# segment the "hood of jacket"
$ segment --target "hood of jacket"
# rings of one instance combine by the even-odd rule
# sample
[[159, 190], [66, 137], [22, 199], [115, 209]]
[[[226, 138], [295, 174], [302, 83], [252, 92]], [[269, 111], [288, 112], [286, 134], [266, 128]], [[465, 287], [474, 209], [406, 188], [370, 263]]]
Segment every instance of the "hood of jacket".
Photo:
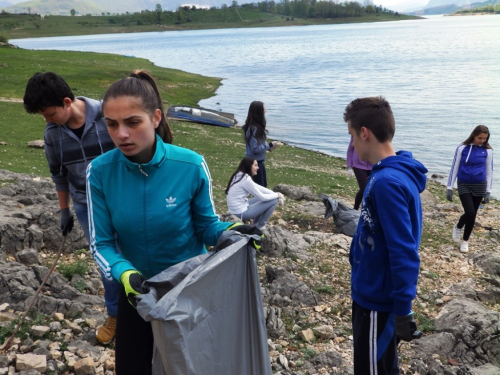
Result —
[[420, 162], [413, 158], [412, 153], [408, 151], [398, 151], [395, 156], [392, 156], [385, 158], [377, 163], [373, 167], [373, 171], [379, 170], [388, 167], [398, 170], [406, 174], [410, 180], [414, 182], [420, 193], [425, 189], [427, 180], [426, 174], [428, 171], [426, 167]]
[[[78, 96], [74, 100], [83, 100], [86, 106], [85, 109], [85, 126], [84, 135], [92, 125], [98, 120], [103, 117], [102, 109], [102, 105], [101, 101], [85, 97]], [[51, 130], [49, 129], [55, 128], [68, 127], [65, 125], [59, 125], [53, 122], [48, 122], [46, 125], [46, 130]]]

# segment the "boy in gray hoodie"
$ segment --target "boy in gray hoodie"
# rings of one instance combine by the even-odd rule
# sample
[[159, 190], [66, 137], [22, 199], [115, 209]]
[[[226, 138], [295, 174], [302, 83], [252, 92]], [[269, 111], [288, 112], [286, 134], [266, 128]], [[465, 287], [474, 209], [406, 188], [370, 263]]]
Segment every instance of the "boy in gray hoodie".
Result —
[[[73, 203], [73, 208], [87, 240], [89, 241], [89, 226], [86, 195], [86, 167], [93, 159], [115, 147], [108, 133], [101, 108], [101, 102], [96, 100], [83, 97], [75, 97], [70, 88], [63, 78], [52, 72], [34, 74], [28, 82], [23, 100], [25, 109], [29, 113], [36, 113], [42, 115], [47, 123], [44, 135], [44, 147], [49, 169], [57, 191], [61, 213], [60, 222], [63, 235], [67, 235], [73, 228], [73, 218], [70, 208], [70, 196]], [[106, 322], [97, 329], [96, 336], [101, 343], [107, 344], [114, 338], [115, 334], [117, 307], [120, 286], [119, 282], [106, 280], [101, 274], [105, 292], [105, 300], [108, 316]]]

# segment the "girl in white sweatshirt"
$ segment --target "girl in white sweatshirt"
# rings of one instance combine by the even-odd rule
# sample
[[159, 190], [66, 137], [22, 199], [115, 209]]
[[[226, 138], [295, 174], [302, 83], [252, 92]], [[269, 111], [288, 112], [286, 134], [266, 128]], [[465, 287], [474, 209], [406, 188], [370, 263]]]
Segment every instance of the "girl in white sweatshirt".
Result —
[[[238, 167], [229, 180], [228, 185], [225, 191], [227, 195], [227, 202], [229, 213], [239, 217], [242, 220], [254, 219], [253, 224], [259, 228], [263, 228], [266, 223], [279, 202], [284, 200], [283, 194], [275, 192], [257, 184], [250, 177], [256, 175], [259, 168], [256, 159], [249, 157], [243, 158]], [[250, 193], [253, 197], [249, 199], [247, 198]]]

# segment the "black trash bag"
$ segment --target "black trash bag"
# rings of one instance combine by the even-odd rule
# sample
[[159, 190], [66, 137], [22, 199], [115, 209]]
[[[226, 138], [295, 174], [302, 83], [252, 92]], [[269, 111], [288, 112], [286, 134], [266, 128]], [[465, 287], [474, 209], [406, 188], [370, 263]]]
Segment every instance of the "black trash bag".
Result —
[[147, 321], [152, 323], [154, 339], [153, 370], [151, 375], [195, 375], [206, 374], [273, 375], [268, 352], [267, 336], [261, 292], [254, 248], [248, 244], [253, 236], [242, 235], [234, 231], [223, 232], [215, 251], [198, 256], [171, 267], [161, 273], [146, 281], [151, 293], [138, 296], [138, 312]]
[[357, 226], [359, 221], [360, 212], [346, 205], [341, 202], [334, 200], [330, 197], [324, 194], [319, 193], [318, 196], [323, 202], [325, 206], [325, 213], [324, 218], [327, 219], [332, 216], [335, 225], [339, 232], [348, 236], [353, 237], [356, 231]]

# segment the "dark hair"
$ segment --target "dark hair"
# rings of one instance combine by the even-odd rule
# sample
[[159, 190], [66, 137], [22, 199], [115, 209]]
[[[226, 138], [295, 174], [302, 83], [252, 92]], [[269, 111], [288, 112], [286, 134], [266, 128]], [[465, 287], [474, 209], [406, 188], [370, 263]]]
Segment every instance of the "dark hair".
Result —
[[369, 129], [381, 143], [392, 140], [395, 133], [395, 120], [390, 105], [381, 95], [377, 97], [373, 97], [359, 98], [352, 101], [346, 108], [344, 114], [344, 121], [349, 123], [351, 128], [355, 130], [356, 134], [359, 134], [362, 126]]
[[[260, 101], [253, 101], [249, 107], [248, 114], [245, 123], [242, 128], [245, 135], [246, 142], [248, 142], [253, 135], [259, 143], [263, 140], [265, 141], [267, 133], [266, 126], [266, 122], [264, 110], [264, 103]], [[247, 130], [250, 129], [248, 136], [247, 135]]]
[[[242, 180], [245, 175], [246, 174], [250, 176], [251, 178], [252, 174], [252, 167], [256, 159], [249, 157], [244, 157], [241, 161], [236, 171], [234, 172], [229, 180], [225, 193], [228, 194], [229, 190], [231, 186]], [[236, 182], [235, 177], [238, 173], [242, 174], [240, 178], [239, 178]]]
[[25, 89], [25, 93], [23, 99], [25, 110], [29, 113], [37, 113], [46, 109], [46, 108], [55, 106], [60, 107], [64, 107], [64, 99], [68, 98], [74, 101], [75, 97], [65, 80], [57, 74], [53, 72], [42, 73], [38, 72], [33, 75], [29, 80]]
[[158, 88], [154, 79], [147, 71], [137, 70], [130, 74], [130, 76], [122, 79], [112, 84], [108, 89], [104, 96], [103, 103], [103, 109], [107, 100], [111, 98], [116, 98], [124, 96], [127, 96], [141, 99], [143, 108], [146, 112], [152, 115], [157, 109], [161, 109], [161, 119], [159, 125], [155, 130], [165, 143], [172, 143], [173, 135], [166, 117], [162, 101]]
[[490, 133], [488, 128], [484, 125], [479, 125], [474, 128], [474, 129], [468, 138], [463, 142], [461, 143], [464, 145], [468, 145], [472, 143], [473, 143], [475, 137], [480, 134], [487, 134], [487, 136], [486, 140], [483, 144], [482, 146], [486, 149], [492, 149], [492, 148], [489, 144]]

